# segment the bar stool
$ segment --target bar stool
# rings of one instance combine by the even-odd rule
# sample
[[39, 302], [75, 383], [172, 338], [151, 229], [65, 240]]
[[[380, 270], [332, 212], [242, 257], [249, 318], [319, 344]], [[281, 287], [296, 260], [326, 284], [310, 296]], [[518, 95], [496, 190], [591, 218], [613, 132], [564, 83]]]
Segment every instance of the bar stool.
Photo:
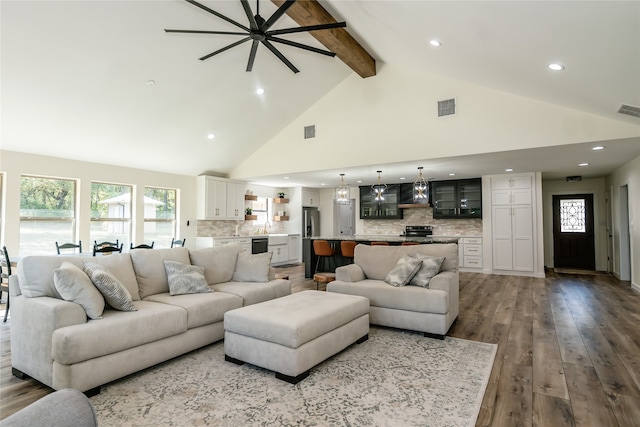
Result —
[[341, 241], [341, 253], [343, 257], [348, 259], [349, 263], [353, 263], [355, 246], [357, 245], [357, 242], [353, 241]]
[[[334, 256], [336, 252], [326, 240], [314, 240], [313, 243], [314, 252], [317, 257], [316, 267], [314, 274], [318, 272], [318, 270], [320, 259], [326, 259], [329, 258], [329, 264], [331, 264], [331, 260], [334, 260], [334, 266], [335, 264]], [[324, 267], [324, 260], [323, 261], [323, 269]], [[328, 267], [331, 268], [331, 265]]]
[[420, 245], [420, 243], [418, 242], [402, 242], [401, 246], [407, 246]]
[[389, 243], [385, 241], [374, 241], [369, 244], [372, 246], [389, 246]]

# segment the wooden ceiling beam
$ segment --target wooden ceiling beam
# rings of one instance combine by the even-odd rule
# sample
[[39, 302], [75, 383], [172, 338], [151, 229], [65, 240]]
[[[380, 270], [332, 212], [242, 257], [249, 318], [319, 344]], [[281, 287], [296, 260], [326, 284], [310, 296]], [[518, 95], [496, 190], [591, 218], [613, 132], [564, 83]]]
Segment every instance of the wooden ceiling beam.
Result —
[[[314, 31], [308, 32], [329, 50], [335, 53], [342, 61], [363, 78], [376, 75], [376, 66], [375, 61], [371, 55], [343, 28], [335, 28], [326, 30]], [[287, 10], [286, 14], [301, 26], [317, 25], [338, 22], [315, 0], [299, 0]], [[284, 3], [284, 0], [271, 0], [275, 5], [280, 6]]]

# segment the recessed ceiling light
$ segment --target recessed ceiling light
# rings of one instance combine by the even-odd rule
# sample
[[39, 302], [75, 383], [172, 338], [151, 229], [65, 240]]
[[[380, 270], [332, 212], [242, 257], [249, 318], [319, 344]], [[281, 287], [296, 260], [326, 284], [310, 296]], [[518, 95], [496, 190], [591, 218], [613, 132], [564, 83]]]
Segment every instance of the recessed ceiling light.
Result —
[[430, 40], [429, 44], [435, 47], [439, 47], [441, 46], [441, 42], [437, 40], [433, 39], [435, 40]]
[[285, 180], [289, 180], [291, 178], [287, 176], [284, 177]]
[[590, 164], [586, 162], [582, 162], [584, 163], [580, 163], [579, 166], [587, 166]]
[[505, 172], [513, 172], [513, 169], [512, 168], [509, 168], [505, 169]]
[[215, 138], [215, 134], [211, 133], [210, 132], [207, 136], [207, 138], [211, 140]]
[[454, 176], [457, 174], [453, 173], [449, 173], [449, 176]]
[[551, 63], [553, 64], [549, 64], [548, 67], [550, 70], [557, 71], [562, 71], [566, 68], [563, 65], [555, 63]]
[[406, 180], [406, 177], [401, 177], [398, 179], [402, 180]]
[[259, 88], [256, 90], [256, 94], [260, 95], [264, 93], [264, 89], [263, 88]]
[[149, 80], [145, 83], [148, 85], [155, 85], [155, 81], [153, 80]]
[[595, 151], [603, 150], [606, 147], [602, 146], [595, 146], [591, 149]]
[[325, 186], [326, 184], [325, 183], [321, 183], [321, 186]]
[[362, 183], [364, 181], [360, 180], [355, 181], [358, 183]]

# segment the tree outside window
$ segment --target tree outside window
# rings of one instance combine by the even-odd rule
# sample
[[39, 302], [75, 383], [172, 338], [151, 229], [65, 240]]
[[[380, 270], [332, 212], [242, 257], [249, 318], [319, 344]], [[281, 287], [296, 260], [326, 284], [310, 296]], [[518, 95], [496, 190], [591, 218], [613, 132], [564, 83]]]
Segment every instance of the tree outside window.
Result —
[[176, 195], [177, 191], [174, 189], [169, 189], [149, 187], [145, 187], [144, 204], [144, 243], [149, 244], [155, 241], [155, 247], [170, 247], [172, 238], [179, 238], [176, 235]]
[[55, 242], [64, 243], [75, 242], [76, 230], [76, 180], [29, 176], [22, 176], [20, 194], [20, 240], [19, 251], [21, 255], [41, 255], [55, 253]]
[[91, 225], [90, 230], [91, 246], [95, 242], [100, 243], [105, 241], [114, 242], [118, 240], [119, 244], [123, 244], [127, 248], [131, 240], [131, 218], [132, 186], [126, 185], [92, 182], [91, 187]]

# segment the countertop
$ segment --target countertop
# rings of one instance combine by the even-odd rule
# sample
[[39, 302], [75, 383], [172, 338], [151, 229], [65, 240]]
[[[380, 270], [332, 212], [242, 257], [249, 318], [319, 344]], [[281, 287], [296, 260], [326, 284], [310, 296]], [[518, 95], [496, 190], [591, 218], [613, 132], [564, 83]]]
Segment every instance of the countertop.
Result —
[[395, 242], [407, 242], [430, 243], [457, 243], [459, 238], [454, 236], [441, 236], [419, 237], [413, 237], [386, 235], [340, 235], [338, 236], [319, 236], [308, 238], [312, 240], [322, 240], [335, 241], [350, 240], [364, 242], [378, 241]]
[[268, 233], [266, 234], [253, 234], [249, 235], [227, 236], [197, 236], [197, 238], [214, 239], [232, 239], [253, 238], [257, 238], [273, 236], [300, 236], [300, 233]]

